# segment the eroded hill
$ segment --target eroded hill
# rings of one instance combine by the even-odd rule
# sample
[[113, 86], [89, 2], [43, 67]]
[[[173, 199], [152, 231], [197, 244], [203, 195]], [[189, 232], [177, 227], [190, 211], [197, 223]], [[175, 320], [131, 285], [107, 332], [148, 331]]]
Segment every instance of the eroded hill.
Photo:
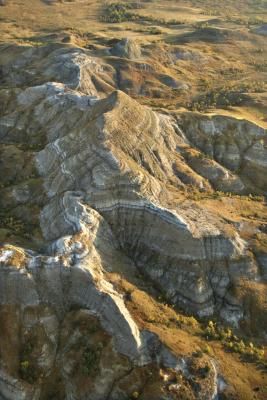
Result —
[[[34, 3], [30, 14], [28, 1], [10, 2], [0, 9], [3, 35], [0, 50], [1, 229], [0, 284], [0, 398], [5, 400], [30, 399], [216, 399], [264, 399], [267, 393], [265, 355], [267, 316], [266, 302], [267, 252], [266, 209], [267, 167], [265, 39], [264, 30], [264, 4], [244, 1], [242, 13], [226, 1], [224, 10], [218, 2], [214, 11], [206, 1], [192, 7], [192, 3], [152, 2], [125, 3], [112, 8], [104, 2]], [[222, 68], [221, 79], [214, 80]], [[228, 11], [239, 14], [229, 18]]]

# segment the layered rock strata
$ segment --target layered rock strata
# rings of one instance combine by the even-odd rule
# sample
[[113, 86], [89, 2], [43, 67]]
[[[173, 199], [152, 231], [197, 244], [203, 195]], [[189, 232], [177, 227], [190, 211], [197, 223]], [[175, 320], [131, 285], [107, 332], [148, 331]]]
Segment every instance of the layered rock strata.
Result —
[[[0, 289], [1, 318], [4, 322], [3, 344], [14, 329], [14, 341], [1, 348], [0, 392], [3, 399], [45, 399], [52, 398], [81, 399], [127, 399], [133, 391], [141, 392], [147, 383], [149, 371], [164, 369], [183, 374], [193, 399], [215, 399], [217, 389], [217, 371], [211, 366], [205, 379], [196, 391], [190, 383], [187, 360], [182, 360], [165, 347], [155, 335], [139, 328], [127, 309], [123, 297], [109, 281], [108, 273], [117, 271], [121, 262], [125, 271], [138, 270], [162, 292], [171, 303], [199, 316], [210, 316], [216, 312], [224, 319], [236, 325], [246, 312], [244, 305], [231, 289], [244, 280], [254, 282], [263, 280], [262, 270], [236, 230], [226, 231], [224, 219], [190, 201], [178, 202], [179, 190], [194, 184], [203, 191], [217, 189], [242, 193], [251, 188], [251, 173], [257, 175], [252, 184], [260, 191], [264, 190], [265, 175], [266, 131], [244, 121], [229, 120], [233, 127], [235, 144], [229, 145], [232, 152], [228, 152], [228, 129], [218, 116], [211, 119], [183, 116], [179, 125], [176, 117], [161, 114], [141, 105], [122, 92], [116, 91], [102, 100], [92, 79], [83, 75], [90, 66], [89, 76], [96, 76], [105, 69], [87, 56], [81, 59], [72, 49], [66, 54], [65, 49], [56, 53], [63, 77], [54, 75], [56, 64], [46, 65], [43, 71], [44, 76], [56, 78], [62, 82], [48, 82], [24, 88], [27, 79], [18, 71], [12, 72], [12, 80], [19, 87], [1, 90], [2, 108], [0, 122], [1, 149], [7, 162], [10, 153], [17, 161], [16, 173], [7, 167], [5, 181], [1, 191], [1, 207], [14, 210], [26, 223], [32, 219], [41, 226], [42, 238], [35, 244], [36, 250], [5, 244], [1, 250]], [[173, 399], [179, 394], [179, 385], [168, 398]], [[48, 388], [54, 377], [58, 377], [58, 385]], [[86, 370], [85, 378], [80, 372], [82, 365]], [[199, 149], [209, 157], [199, 157]], [[70, 56], [75, 66], [67, 64]], [[36, 365], [32, 371], [28, 365]]]

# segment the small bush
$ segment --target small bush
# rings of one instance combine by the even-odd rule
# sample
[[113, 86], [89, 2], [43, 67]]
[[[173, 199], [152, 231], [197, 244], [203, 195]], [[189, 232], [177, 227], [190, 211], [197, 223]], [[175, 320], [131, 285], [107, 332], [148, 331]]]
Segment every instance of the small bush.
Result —
[[203, 356], [203, 350], [199, 349], [197, 350], [193, 353], [192, 354], [193, 357], [198, 358], [202, 358]]
[[22, 360], [20, 363], [19, 370], [19, 374], [21, 378], [22, 379], [31, 384], [32, 384], [36, 381], [37, 377], [37, 371], [29, 360]]
[[204, 332], [204, 336], [205, 334], [206, 339], [210, 340], [219, 339], [219, 334], [218, 336], [217, 330], [216, 323], [212, 322], [214, 321], [209, 321], [208, 326], [205, 328]]
[[218, 327], [216, 323], [212, 321], [209, 321], [208, 324], [204, 330], [204, 335], [207, 340], [220, 340], [225, 348], [226, 349], [232, 352], [240, 354], [246, 361], [260, 362], [264, 362], [264, 349], [260, 348], [256, 346], [251, 342], [245, 343], [243, 339], [238, 338], [237, 336], [233, 334], [232, 330], [230, 328]]
[[[132, 2], [128, 3], [122, 2], [115, 2], [109, 4], [105, 6], [103, 13], [101, 17], [101, 21], [111, 23], [118, 23], [128, 21], [143, 21], [155, 23], [162, 25], [176, 25], [184, 23], [179, 20], [172, 19], [170, 20], [166, 20], [162, 18], [156, 18], [152, 16], [145, 16], [137, 14], [133, 10], [142, 8], [142, 3]], [[153, 34], [158, 34], [159, 32], [154, 31]]]
[[193, 111], [199, 111], [201, 112], [206, 111], [209, 109], [220, 107], [239, 106], [243, 104], [247, 100], [248, 96], [240, 90], [241, 91], [234, 91], [222, 89], [215, 89], [217, 90], [212, 90], [194, 99], [188, 106], [189, 109]]
[[157, 35], [162, 33], [162, 30], [160, 28], [153, 26], [149, 28], [147, 32], [150, 34]]
[[96, 347], [95, 347], [88, 345], [85, 350], [83, 356], [83, 371], [86, 375], [90, 375], [96, 373], [98, 369], [99, 365], [99, 362], [101, 354], [101, 350], [102, 346], [100, 345]]
[[211, 355], [212, 351], [210, 346], [207, 345], [206, 344], [202, 350], [202, 352], [206, 354]]
[[115, 3], [111, 3], [109, 4], [105, 7], [103, 15], [102, 14], [101, 19], [103, 22], [116, 23], [133, 20], [137, 18], [135, 14], [129, 11], [130, 10], [134, 9], [139, 8], [138, 3], [128, 3], [119, 2]]

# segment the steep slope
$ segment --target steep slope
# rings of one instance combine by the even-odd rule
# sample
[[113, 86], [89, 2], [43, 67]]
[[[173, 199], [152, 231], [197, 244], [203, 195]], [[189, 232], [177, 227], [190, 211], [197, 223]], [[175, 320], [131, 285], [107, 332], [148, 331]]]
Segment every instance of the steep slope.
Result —
[[[155, 293], [161, 292], [169, 303], [199, 317], [216, 316], [238, 328], [240, 321], [252, 324], [255, 308], [261, 320], [266, 322], [266, 304], [260, 299], [266, 295], [265, 248], [260, 253], [261, 261], [255, 256], [256, 251], [238, 224], [224, 218], [219, 211], [186, 197], [185, 192], [194, 190], [212, 197], [218, 190], [242, 194], [249, 194], [252, 186], [261, 195], [265, 189], [266, 132], [255, 125], [233, 119], [209, 118], [187, 114], [166, 115], [143, 106], [121, 91], [115, 91], [106, 97], [93, 83], [92, 77], [103, 72], [104, 65], [85, 54], [81, 63], [77, 61], [75, 49], [56, 50], [56, 58], [50, 56], [43, 66], [45, 48], [41, 49], [31, 67], [30, 79], [24, 71], [15, 71], [11, 78], [5, 72], [0, 93], [1, 102], [0, 133], [2, 158], [0, 203], [5, 215], [1, 231], [0, 312], [4, 328], [1, 333], [0, 395], [5, 399], [119, 399], [135, 398], [152, 399], [214, 399], [221, 387], [216, 365], [207, 355], [200, 359], [183, 355], [171, 348], [157, 332], [140, 326], [127, 307], [127, 296], [115, 282], [113, 274], [120, 273], [126, 280], [141, 272], [143, 280], [155, 286]], [[228, 126], [233, 126], [235, 147], [232, 155], [224, 149], [228, 146]], [[210, 134], [222, 138], [222, 145], [210, 139]], [[54, 61], [63, 53], [66, 63]], [[233, 165], [229, 161], [239, 156], [241, 161]], [[264, 221], [260, 221], [255, 229], [263, 228]], [[260, 334], [267, 335], [263, 322]], [[84, 70], [84, 64], [94, 67]]]
[[[202, 315], [212, 313], [217, 302], [228, 301], [224, 298], [231, 280], [231, 261], [238, 267], [241, 276], [257, 277], [257, 264], [246, 252], [246, 245], [235, 232], [230, 237], [224, 233], [224, 225], [216, 216], [204, 211], [200, 217], [197, 205], [192, 206], [180, 205], [169, 207], [173, 196], [167, 185], [179, 187], [181, 183], [176, 176], [173, 165], [179, 171], [177, 161], [181, 162], [180, 153], [189, 150], [188, 142], [173, 119], [144, 108], [121, 92], [116, 92], [109, 97], [90, 106], [90, 98], [70, 91], [60, 84], [46, 84], [42, 86], [26, 89], [17, 96], [17, 102], [24, 117], [24, 121], [20, 123], [20, 130], [25, 126], [30, 137], [35, 125], [40, 125], [48, 143], [43, 150], [35, 154], [37, 172], [43, 179], [44, 195], [47, 199], [40, 215], [41, 228], [45, 239], [50, 241], [81, 230], [86, 213], [79, 203], [83, 202], [99, 212], [108, 222], [121, 248], [130, 255], [136, 264], [164, 290], [168, 298], [175, 304], [181, 304]], [[6, 127], [8, 121], [7, 144], [17, 132], [9, 127], [18, 124], [16, 116], [5, 115], [2, 119], [2, 126]], [[16, 195], [24, 189], [16, 187], [12, 192], [17, 204], [27, 203], [31, 193], [26, 196]], [[217, 280], [217, 267], [224, 275], [225, 287], [216, 288], [210, 283]], [[3, 198], [12, 196], [7, 188]], [[160, 246], [158, 240], [162, 235], [165, 239]], [[231, 172], [226, 171], [228, 186]], [[31, 111], [26, 118], [26, 109]], [[64, 117], [60, 110], [64, 108]], [[191, 276], [187, 272], [190, 267]]]

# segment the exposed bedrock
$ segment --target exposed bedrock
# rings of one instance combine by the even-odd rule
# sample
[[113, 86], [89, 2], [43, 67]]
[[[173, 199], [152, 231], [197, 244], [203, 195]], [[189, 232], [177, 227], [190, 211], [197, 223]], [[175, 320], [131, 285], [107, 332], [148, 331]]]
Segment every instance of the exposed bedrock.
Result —
[[[227, 308], [227, 291], [230, 285], [240, 278], [245, 277], [252, 280], [257, 274], [257, 268], [253, 260], [243, 256], [243, 243], [238, 237], [231, 239], [227, 238], [218, 232], [209, 232], [205, 237], [194, 237], [189, 229], [174, 223], [175, 219], [167, 221], [160, 216], [146, 210], [128, 210], [125, 206], [116, 208], [109, 212], [102, 213], [110, 224], [124, 251], [130, 255], [142, 272], [150, 278], [164, 293], [171, 302], [192, 313], [196, 313], [200, 315], [210, 315], [221, 308]], [[237, 310], [239, 315], [241, 313], [237, 304]]]
[[[140, 105], [122, 92], [115, 92], [102, 101], [69, 89], [63, 84], [49, 83], [40, 86], [4, 93], [5, 98], [9, 95], [14, 101], [7, 103], [5, 115], [0, 120], [2, 142], [15, 143], [23, 136], [30, 143], [34, 140], [36, 130], [41, 134], [44, 149], [33, 153], [36, 168], [43, 181], [42, 185], [44, 206], [40, 206], [40, 224], [45, 239], [50, 242], [67, 235], [82, 231], [85, 224], [90, 224], [90, 208], [97, 210], [109, 224], [119, 247], [134, 260], [137, 266], [161, 288], [172, 302], [200, 315], [211, 314], [218, 308], [228, 307], [227, 290], [238, 278], [254, 279], [258, 274], [256, 262], [246, 252], [246, 243], [234, 232], [226, 235], [223, 223], [210, 212], [202, 210], [195, 204], [175, 204], [168, 185], [175, 187], [183, 186], [182, 177], [198, 176], [203, 188], [208, 186], [207, 177], [200, 176], [188, 166], [186, 152], [191, 152], [188, 140], [194, 140], [192, 127], [187, 129], [183, 122], [183, 132], [172, 117], [160, 114]], [[6, 188], [3, 196], [20, 205], [24, 200], [17, 190]], [[242, 306], [234, 304], [233, 309], [237, 309], [238, 316], [242, 315]], [[254, 128], [262, 140], [264, 134], [262, 130]], [[231, 182], [231, 172], [227, 169], [227, 183]], [[215, 173], [214, 180], [219, 181]]]
[[186, 113], [181, 116], [181, 125], [189, 141], [195, 146], [207, 155], [234, 173], [238, 174], [244, 181], [248, 181], [248, 187], [255, 189], [255, 187], [266, 193], [267, 183], [266, 173], [267, 161], [267, 132], [263, 128], [245, 120], [239, 120], [231, 117], [216, 115], [210, 117], [194, 113]]
[[54, 42], [38, 47], [1, 44], [0, 49], [2, 56], [0, 62], [0, 85], [11, 88], [26, 87], [43, 84], [47, 82], [59, 82], [74, 90], [78, 90], [86, 94], [99, 97], [104, 97], [116, 89], [120, 89], [136, 95], [162, 95], [171, 88], [182, 90], [188, 90], [188, 85], [182, 81], [178, 81], [167, 74], [162, 66], [155, 66], [149, 57], [142, 57], [142, 50], [138, 43], [130, 39], [124, 39], [116, 42], [113, 47], [105, 46], [100, 50], [94, 49], [90, 50], [78, 47], [70, 43], [59, 43], [61, 35], [58, 35], [58, 43], [55, 37]]
[[137, 59], [141, 58], [141, 49], [138, 43], [136, 43], [134, 39], [129, 38], [125, 38], [117, 42], [110, 50], [111, 54], [119, 57], [133, 59]]
[[[2, 67], [2, 77], [5, 85], [12, 83], [13, 89], [1, 89], [0, 131], [3, 184], [0, 190], [0, 205], [7, 213], [13, 210], [26, 223], [37, 223], [41, 230], [38, 250], [34, 251], [7, 243], [0, 252], [0, 321], [4, 329], [0, 329], [0, 400], [45, 400], [54, 398], [72, 400], [128, 399], [135, 391], [142, 391], [149, 381], [150, 372], [170, 369], [188, 378], [187, 360], [183, 360], [165, 347], [155, 334], [141, 329], [126, 307], [123, 296], [111, 283], [110, 273], [118, 271], [118, 265], [123, 264], [123, 271], [136, 272], [136, 268], [164, 293], [169, 301], [189, 312], [201, 316], [216, 314], [236, 325], [241, 318], [251, 316], [246, 308], [247, 298], [238, 292], [242, 280], [249, 286], [246, 293], [253, 293], [266, 275], [264, 250], [256, 260], [234, 226], [229, 227], [224, 219], [193, 201], [180, 201], [179, 190], [191, 185], [209, 193], [218, 190], [242, 193], [250, 190], [252, 185], [261, 192], [266, 181], [266, 132], [255, 125], [233, 119], [217, 117], [212, 118], [183, 114], [178, 125], [177, 118], [154, 112], [118, 90], [100, 101], [101, 96], [112, 90], [114, 69], [106, 64], [101, 65], [82, 51], [68, 47], [60, 49], [55, 44], [55, 49], [15, 49], [21, 54]], [[217, 390], [217, 371], [210, 363], [209, 372], [197, 389], [186, 380], [191, 399], [213, 400]], [[159, 384], [155, 400], [161, 399], [163, 384]], [[174, 399], [178, 393], [168, 393], [168, 399]], [[231, 125], [232, 141], [227, 137]], [[15, 224], [15, 229], [23, 232], [21, 226]], [[38, 68], [40, 57], [44, 62]], [[37, 79], [34, 72], [40, 68]], [[146, 399], [153, 400], [148, 392]], [[14, 225], [13, 218], [7, 222]]]
[[[17, 140], [18, 130], [24, 132], [30, 142], [34, 129], [39, 128], [44, 136], [43, 140], [48, 143], [41, 151], [36, 153], [36, 167], [43, 178], [43, 184], [48, 201], [42, 210], [40, 219], [44, 237], [48, 240], [54, 240], [66, 234], [72, 234], [82, 229], [83, 218], [87, 219], [87, 212], [79, 205], [78, 198], [101, 213], [107, 220], [115, 233], [119, 244], [129, 252], [137, 264], [143, 266], [144, 271], [165, 289], [171, 298], [178, 300], [187, 290], [182, 277], [190, 267], [190, 262], [194, 267], [194, 284], [190, 282], [190, 293], [192, 304], [196, 303], [199, 295], [200, 309], [212, 310], [214, 306], [214, 294], [209, 282], [210, 278], [204, 271], [203, 266], [206, 262], [207, 270], [223, 260], [241, 259], [241, 265], [245, 252], [245, 245], [236, 233], [228, 238], [222, 231], [220, 225], [213, 216], [194, 207], [171, 208], [165, 205], [172, 198], [165, 186], [170, 183], [178, 186], [182, 184], [175, 171], [182, 164], [187, 165], [181, 154], [188, 145], [184, 135], [172, 118], [155, 113], [141, 106], [121, 92], [116, 92], [106, 99], [92, 103], [91, 97], [67, 90], [63, 84], [48, 84], [20, 91], [12, 106], [18, 105], [17, 111], [5, 116], [0, 120], [3, 140]], [[168, 290], [166, 286], [167, 279], [162, 279], [170, 263], [173, 267], [173, 274], [177, 274], [177, 286]], [[28, 109], [34, 111], [20, 119], [21, 112]]]
[[49, 45], [37, 47], [12, 45], [1, 45], [1, 51], [3, 55], [0, 63], [1, 79], [1, 84], [10, 87], [21, 87], [39, 85], [48, 82], [61, 82], [71, 89], [75, 89], [92, 96], [99, 96], [102, 92], [102, 95], [114, 90], [114, 83], [116, 76], [116, 70], [110, 65], [104, 62], [101, 58], [93, 56], [89, 51], [67, 44], [52, 43]]
[[[161, 344], [156, 335], [139, 329], [125, 306], [123, 298], [108, 281], [105, 275], [105, 270], [112, 271], [123, 256], [116, 248], [116, 242], [107, 224], [97, 212], [91, 209], [88, 213], [87, 225], [84, 221], [84, 229], [75, 235], [62, 237], [51, 244], [50, 256], [39, 255], [7, 244], [0, 253], [0, 319], [1, 323], [0, 342], [1, 359], [0, 364], [0, 392], [7, 400], [30, 399], [77, 399], [89, 398], [93, 400], [112, 399], [128, 399], [134, 391], [143, 391], [150, 379], [159, 379], [159, 365], [164, 372], [170, 370], [172, 374], [183, 375], [185, 380], [190, 380], [187, 369], [191, 361], [177, 357]], [[217, 389], [217, 373], [210, 361], [206, 359], [210, 371], [196, 391], [192, 388], [192, 399], [213, 399]], [[155, 399], [164, 399], [164, 387], [159, 383], [158, 391], [154, 392]], [[131, 269], [131, 261], [124, 256], [124, 263]], [[143, 399], [152, 399], [149, 393]], [[175, 390], [169, 399], [175, 399]]]
[[[141, 106], [121, 92], [116, 92], [109, 97], [81, 110], [79, 128], [74, 132], [60, 129], [53, 123], [48, 132], [48, 143], [44, 149], [36, 154], [36, 163], [39, 173], [43, 176], [45, 189], [49, 200], [41, 212], [40, 217], [41, 227], [46, 240], [54, 240], [66, 234], [72, 234], [83, 229], [84, 223], [88, 223], [88, 211], [85, 207], [94, 207], [108, 222], [120, 247], [166, 294], [173, 302], [201, 315], [212, 314], [218, 305], [227, 307], [226, 297], [228, 287], [234, 280], [236, 275], [254, 278], [257, 274], [257, 267], [253, 260], [246, 256], [246, 246], [236, 233], [231, 237], [227, 236], [218, 222], [207, 212], [187, 207], [169, 208], [165, 206], [169, 195], [166, 185], [169, 182], [179, 184], [172, 168], [172, 159], [178, 157], [179, 149], [187, 145], [184, 135], [175, 125], [175, 121]], [[69, 94], [55, 85], [54, 90], [68, 102]], [[224, 278], [217, 277], [217, 265], [223, 265]], [[71, 118], [71, 113], [66, 113], [66, 119]], [[78, 107], [82, 99], [82, 95], [77, 102]], [[243, 315], [238, 308], [238, 316]], [[211, 283], [220, 280], [218, 285]], [[213, 287], [221, 286], [219, 291]], [[233, 264], [235, 272], [231, 272]]]

